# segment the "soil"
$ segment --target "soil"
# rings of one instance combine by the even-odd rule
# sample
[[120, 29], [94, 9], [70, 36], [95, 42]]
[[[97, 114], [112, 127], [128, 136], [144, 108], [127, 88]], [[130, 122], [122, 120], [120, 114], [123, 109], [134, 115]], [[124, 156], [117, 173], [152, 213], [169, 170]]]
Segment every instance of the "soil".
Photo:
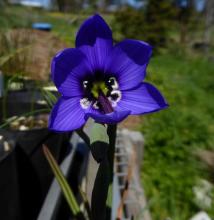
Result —
[[201, 150], [197, 152], [197, 156], [209, 167], [213, 170], [214, 168], [214, 151], [208, 150]]
[[38, 129], [47, 128], [48, 126], [48, 114], [41, 114], [36, 116], [32, 116], [24, 117], [26, 116], [18, 117], [17, 120], [15, 116], [14, 120], [9, 124], [9, 128], [12, 130], [18, 130], [22, 131], [27, 130]]
[[55, 36], [50, 32], [39, 31], [37, 30], [32, 30], [31, 34], [35, 37], [35, 42], [32, 48], [32, 56], [28, 67], [31, 78], [41, 80], [48, 80], [50, 72], [50, 65], [52, 57], [59, 51], [65, 48], [65, 44], [62, 42]]
[[19, 53], [18, 53], [10, 59], [8, 63], [2, 68], [3, 73], [11, 75], [15, 73], [21, 73], [31, 79], [36, 80], [40, 80], [45, 81], [49, 79], [50, 75], [50, 63], [53, 56], [59, 51], [66, 47], [64, 42], [63, 42], [51, 32], [48, 32], [30, 29], [14, 29], [4, 34], [2, 38], [6, 43], [3, 49], [6, 51], [10, 48], [14, 48], [15, 50], [19, 48], [26, 48]]

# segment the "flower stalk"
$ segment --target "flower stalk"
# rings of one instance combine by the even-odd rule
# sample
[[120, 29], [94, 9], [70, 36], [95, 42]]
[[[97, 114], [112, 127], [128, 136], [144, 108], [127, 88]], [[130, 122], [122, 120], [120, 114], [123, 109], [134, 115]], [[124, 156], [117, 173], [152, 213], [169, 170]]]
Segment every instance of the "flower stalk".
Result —
[[107, 134], [108, 132], [109, 140], [108, 158], [109, 164], [110, 176], [110, 180], [108, 188], [108, 194], [106, 203], [107, 213], [108, 219], [110, 219], [111, 209], [112, 205], [113, 191], [113, 187], [114, 169], [114, 164], [115, 150], [116, 138], [117, 130], [117, 126], [116, 124], [114, 125], [108, 125]]

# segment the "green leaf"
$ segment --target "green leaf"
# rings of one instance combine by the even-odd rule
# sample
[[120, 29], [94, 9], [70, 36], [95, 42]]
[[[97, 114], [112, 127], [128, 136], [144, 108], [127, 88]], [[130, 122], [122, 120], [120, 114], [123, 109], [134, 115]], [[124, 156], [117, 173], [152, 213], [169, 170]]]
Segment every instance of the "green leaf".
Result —
[[93, 220], [97, 220], [106, 219], [106, 202], [108, 194], [108, 190], [110, 181], [110, 174], [109, 163], [106, 156], [106, 159], [101, 162], [98, 169], [94, 185], [92, 193], [91, 207], [92, 211], [92, 218]]
[[99, 163], [103, 161], [107, 156], [109, 140], [107, 133], [107, 129], [104, 125], [100, 124], [94, 123], [91, 131], [90, 140], [91, 146], [90, 144], [90, 149], [93, 156], [95, 160]]
[[92, 193], [91, 204], [91, 211], [93, 220], [99, 220], [108, 218], [110, 215], [108, 210], [107, 214], [107, 208], [109, 211], [112, 204], [112, 198], [109, 197], [109, 206], [106, 206], [106, 203], [109, 191], [112, 196], [112, 188], [113, 170], [114, 150], [116, 134], [116, 125], [109, 126], [108, 128], [102, 124], [94, 123], [90, 128], [92, 129], [86, 129], [86, 133], [82, 130], [77, 131], [78, 133], [85, 141], [90, 147], [91, 152], [94, 158], [99, 164], [99, 166], [95, 180]]
[[108, 144], [109, 143], [109, 139], [107, 133], [107, 129], [104, 125], [96, 123], [94, 123], [92, 129], [90, 133], [90, 138], [91, 144], [95, 143], [97, 141], [104, 142]]
[[90, 147], [91, 152], [95, 160], [99, 163], [99, 167], [96, 176], [93, 188], [91, 202], [91, 212], [92, 218], [93, 220], [97, 220], [106, 219], [106, 201], [108, 193], [109, 182], [111, 178], [110, 178], [109, 174], [110, 172], [109, 167], [108, 156], [109, 138], [107, 132], [107, 127], [101, 124], [95, 123], [94, 122], [90, 128], [92, 129], [86, 129], [87, 134], [82, 131], [83, 130], [78, 131], [78, 133], [86, 142]]
[[78, 204], [70, 187], [68, 183], [56, 161], [53, 157], [51, 153], [48, 148], [44, 145], [43, 146], [43, 150], [47, 160], [48, 160], [50, 166], [55, 176], [55, 177], [59, 184], [66, 199], [69, 206], [71, 210], [74, 215], [75, 216], [79, 216], [81, 212]]
[[116, 141], [117, 129], [117, 125], [109, 125], [108, 124], [107, 133], [109, 137], [109, 143], [108, 158], [109, 164], [110, 180], [106, 205], [108, 208], [108, 215], [110, 215], [111, 211], [113, 196], [113, 179], [114, 171], [113, 173], [114, 167], [114, 161], [115, 147]]

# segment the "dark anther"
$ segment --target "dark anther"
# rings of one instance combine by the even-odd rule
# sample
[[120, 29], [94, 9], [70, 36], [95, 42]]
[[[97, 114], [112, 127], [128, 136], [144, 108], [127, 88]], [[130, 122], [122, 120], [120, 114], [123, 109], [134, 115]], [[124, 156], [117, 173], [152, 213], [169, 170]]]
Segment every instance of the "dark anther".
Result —
[[110, 95], [113, 101], [117, 101], [119, 97], [119, 94], [118, 93], [114, 93]]
[[113, 88], [117, 87], [117, 82], [115, 78], [113, 77], [112, 77], [108, 79], [106, 83], [106, 84], [109, 89], [113, 89]]
[[92, 84], [93, 85], [91, 81], [87, 80], [83, 81], [82, 83], [84, 91], [86, 91], [88, 94], [92, 88]]
[[115, 84], [115, 79], [114, 78], [110, 78], [108, 81], [108, 82], [111, 86]]

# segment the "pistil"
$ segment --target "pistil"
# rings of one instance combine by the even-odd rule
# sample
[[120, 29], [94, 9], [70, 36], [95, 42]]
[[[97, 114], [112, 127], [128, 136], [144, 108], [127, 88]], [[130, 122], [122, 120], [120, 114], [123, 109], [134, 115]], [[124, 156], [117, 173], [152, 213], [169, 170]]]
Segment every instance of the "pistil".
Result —
[[103, 92], [101, 90], [99, 91], [98, 102], [100, 103], [101, 109], [105, 114], [107, 114], [113, 112], [114, 110], [110, 102]]

